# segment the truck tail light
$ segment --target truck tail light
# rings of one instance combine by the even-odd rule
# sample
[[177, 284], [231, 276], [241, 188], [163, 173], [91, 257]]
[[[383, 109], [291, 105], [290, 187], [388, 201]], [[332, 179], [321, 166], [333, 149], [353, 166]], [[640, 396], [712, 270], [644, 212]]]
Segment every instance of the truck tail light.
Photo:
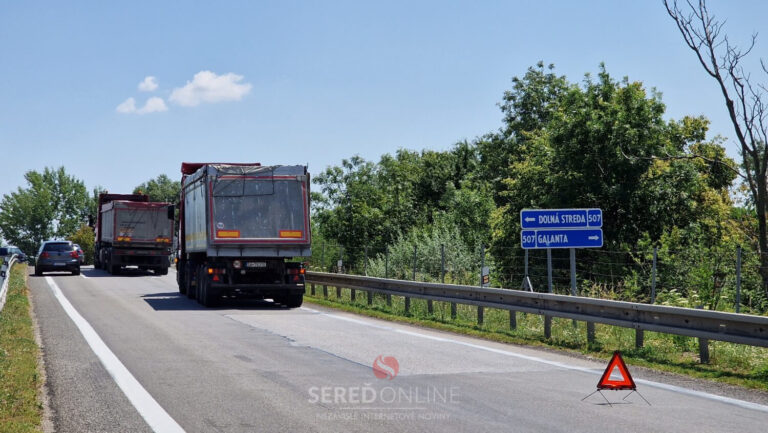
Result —
[[71, 257], [75, 258], [79, 258], [78, 252], [76, 251], [71, 251], [70, 254]]
[[118, 236], [117, 239], [118, 242], [129, 242], [131, 241], [131, 237], [127, 236]]
[[208, 267], [207, 270], [208, 275], [221, 275], [226, 274], [226, 269], [224, 268], [220, 268]]

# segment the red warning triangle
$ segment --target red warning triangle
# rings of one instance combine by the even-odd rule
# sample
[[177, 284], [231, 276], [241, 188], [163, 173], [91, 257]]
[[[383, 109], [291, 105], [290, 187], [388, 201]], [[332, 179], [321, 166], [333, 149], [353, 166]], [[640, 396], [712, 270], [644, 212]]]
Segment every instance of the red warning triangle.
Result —
[[[597, 385], [597, 389], [622, 390], [635, 390], [636, 386], [621, 356], [619, 351], [615, 351], [606, 369]], [[621, 380], [616, 380], [611, 378], [613, 372], [618, 368], [618, 373], [621, 377]]]

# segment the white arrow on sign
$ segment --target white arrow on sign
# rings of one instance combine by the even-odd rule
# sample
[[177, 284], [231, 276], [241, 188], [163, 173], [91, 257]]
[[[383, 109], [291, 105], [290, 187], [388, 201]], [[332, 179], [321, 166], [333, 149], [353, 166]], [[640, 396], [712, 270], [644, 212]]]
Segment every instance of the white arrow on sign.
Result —
[[595, 240], [595, 241], [599, 240], [599, 237], [597, 236], [589, 236], [588, 239], [591, 240]]
[[535, 218], [530, 217], [526, 217], [525, 220], [527, 222], [531, 222], [535, 221]]

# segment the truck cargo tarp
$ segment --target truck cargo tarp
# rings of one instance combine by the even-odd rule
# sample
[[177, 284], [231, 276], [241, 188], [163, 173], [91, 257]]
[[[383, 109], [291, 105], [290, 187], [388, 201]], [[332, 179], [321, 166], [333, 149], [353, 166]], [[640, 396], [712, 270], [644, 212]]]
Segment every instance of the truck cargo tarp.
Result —
[[288, 167], [267, 167], [216, 165], [216, 174], [212, 189], [214, 238], [223, 239], [229, 238], [250, 239], [275, 239], [290, 240], [306, 239], [306, 199], [303, 187], [305, 179], [304, 174]]

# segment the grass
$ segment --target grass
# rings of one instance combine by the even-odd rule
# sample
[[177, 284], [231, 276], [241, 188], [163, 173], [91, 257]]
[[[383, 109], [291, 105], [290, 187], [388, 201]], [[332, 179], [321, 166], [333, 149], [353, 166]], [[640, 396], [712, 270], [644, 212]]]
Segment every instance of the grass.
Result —
[[26, 265], [17, 265], [11, 269], [6, 304], [0, 314], [0, 433], [41, 432], [42, 407], [37, 397], [41, 379], [38, 374], [37, 367], [39, 348], [35, 340], [26, 283]]
[[568, 319], [552, 318], [551, 339], [544, 338], [544, 321], [542, 316], [532, 314], [516, 313], [516, 329], [510, 329], [510, 316], [507, 310], [485, 308], [483, 325], [477, 324], [477, 307], [457, 304], [455, 320], [451, 317], [450, 303], [433, 301], [433, 312], [429, 313], [426, 300], [411, 299], [410, 309], [406, 313], [404, 297], [391, 296], [391, 306], [387, 304], [386, 295], [374, 294], [372, 305], [367, 305], [367, 292], [356, 290], [356, 299], [352, 302], [350, 289], [342, 289], [339, 297], [335, 287], [328, 287], [328, 297], [324, 298], [322, 286], [316, 286], [316, 295], [312, 295], [308, 284], [305, 300], [317, 304], [382, 319], [413, 324], [430, 328], [463, 334], [500, 342], [554, 348], [596, 358], [609, 359], [614, 350], [621, 350], [626, 363], [656, 370], [675, 373], [759, 390], [768, 391], [768, 348], [757, 347], [714, 341], [710, 341], [710, 362], [704, 365], [699, 362], [698, 342], [696, 338], [645, 331], [643, 348], [635, 349], [635, 330], [595, 323], [595, 342], [587, 345], [586, 324]]

